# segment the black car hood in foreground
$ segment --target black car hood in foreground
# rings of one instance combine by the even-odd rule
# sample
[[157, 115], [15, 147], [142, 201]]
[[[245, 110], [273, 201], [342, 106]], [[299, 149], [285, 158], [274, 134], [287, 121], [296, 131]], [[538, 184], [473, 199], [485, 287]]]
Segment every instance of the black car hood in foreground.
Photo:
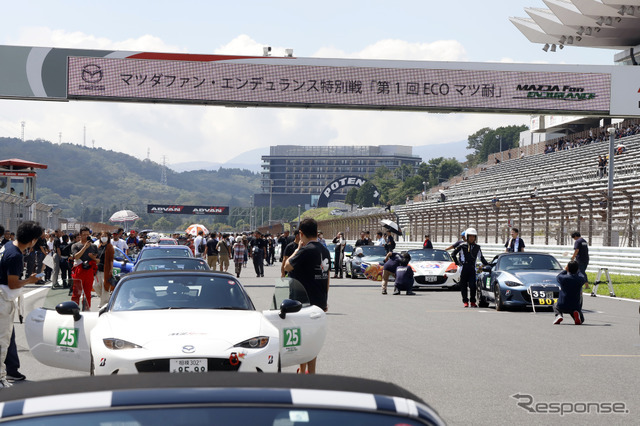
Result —
[[[135, 376], [119, 375], [70, 378], [19, 384], [0, 392], [0, 422], [23, 419], [23, 415], [54, 416], [60, 412], [66, 413], [79, 411], [133, 408], [137, 406], [156, 407], [182, 405], [213, 404], [225, 406], [278, 406], [303, 407], [309, 404], [297, 400], [296, 396], [307, 391], [323, 393], [310, 407], [342, 410], [351, 408], [344, 391], [363, 395], [368, 403], [363, 403], [362, 397], [353, 399], [352, 410], [408, 416], [425, 424], [444, 425], [437, 413], [414, 394], [394, 384], [373, 380], [349, 377], [326, 375], [308, 375], [214, 372], [216, 373], [188, 374], [154, 373]], [[92, 393], [101, 396], [82, 403], [73, 395]], [[340, 402], [334, 405], [325, 398], [323, 402], [322, 395], [332, 395]], [[400, 400], [412, 400], [417, 404], [411, 409]], [[49, 397], [53, 397], [57, 404], [52, 404]], [[37, 401], [38, 408], [32, 408]], [[61, 405], [60, 401], [70, 401]]]
[[508, 276], [511, 275], [517, 279], [521, 282], [526, 285], [535, 284], [545, 284], [549, 285], [552, 284], [557, 285], [556, 277], [562, 271], [558, 270], [549, 271], [531, 270], [533, 271], [507, 272], [503, 272], [500, 280], [509, 280]]

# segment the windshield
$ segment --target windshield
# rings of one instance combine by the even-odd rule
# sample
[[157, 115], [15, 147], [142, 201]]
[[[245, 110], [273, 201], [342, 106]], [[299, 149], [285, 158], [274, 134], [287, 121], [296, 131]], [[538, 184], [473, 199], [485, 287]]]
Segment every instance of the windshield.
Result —
[[427, 249], [422, 249], [418, 250], [409, 250], [408, 252], [411, 257], [411, 262], [428, 261], [432, 261], [441, 262], [439, 261], [451, 262], [452, 260], [448, 252], [443, 250]]
[[497, 266], [498, 270], [507, 271], [532, 270], [561, 270], [562, 268], [556, 259], [552, 255], [538, 254], [529, 254], [525, 255], [519, 254], [514, 254], [512, 255], [504, 255], [500, 257]]
[[364, 256], [382, 256], [382, 257], [386, 256], [386, 251], [384, 247], [382, 246], [360, 246], [360, 248], [362, 248]]
[[110, 301], [110, 310], [115, 311], [173, 309], [227, 309], [254, 310], [253, 304], [238, 281], [231, 277], [213, 276], [209, 274], [198, 275], [194, 274], [156, 274], [149, 276], [134, 277], [130, 276], [120, 282]]
[[209, 271], [211, 270], [204, 260], [195, 258], [155, 258], [153, 259], [145, 259], [138, 262], [133, 270], [136, 271], [172, 270], [196, 270]]
[[138, 260], [150, 258], [167, 257], [192, 257], [190, 249], [186, 247], [182, 248], [177, 248], [160, 247], [156, 248], [149, 248], [142, 251], [140, 253]]

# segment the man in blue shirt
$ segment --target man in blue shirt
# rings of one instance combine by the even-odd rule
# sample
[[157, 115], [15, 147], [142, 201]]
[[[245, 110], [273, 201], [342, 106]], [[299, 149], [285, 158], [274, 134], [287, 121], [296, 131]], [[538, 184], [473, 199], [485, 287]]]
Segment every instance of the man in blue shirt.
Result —
[[553, 309], [556, 316], [553, 325], [560, 324], [563, 320], [563, 313], [567, 313], [571, 314], [576, 325], [581, 325], [584, 321], [584, 317], [582, 311], [582, 287], [586, 280], [586, 276], [580, 271], [578, 262], [574, 261], [570, 261], [565, 269], [557, 277], [557, 281], [559, 285], [560, 289], [558, 300], [556, 304], [554, 304]]

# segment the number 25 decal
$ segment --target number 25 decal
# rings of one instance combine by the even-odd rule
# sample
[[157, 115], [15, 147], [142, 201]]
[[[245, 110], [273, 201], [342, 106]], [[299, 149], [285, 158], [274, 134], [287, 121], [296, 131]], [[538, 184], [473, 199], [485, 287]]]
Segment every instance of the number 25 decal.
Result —
[[287, 347], [300, 346], [301, 342], [301, 335], [300, 328], [289, 328], [283, 330], [283, 336], [284, 338], [283, 347]]
[[78, 347], [78, 343], [77, 339], [78, 329], [76, 328], [59, 328], [58, 331], [56, 344], [59, 346], [69, 347], [76, 348]]

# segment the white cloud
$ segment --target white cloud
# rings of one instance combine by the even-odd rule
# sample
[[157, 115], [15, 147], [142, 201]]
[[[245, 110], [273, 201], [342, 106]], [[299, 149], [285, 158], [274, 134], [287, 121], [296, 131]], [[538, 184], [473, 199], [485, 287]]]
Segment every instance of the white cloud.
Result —
[[456, 61], [464, 61], [467, 57], [466, 52], [462, 44], [454, 40], [443, 40], [430, 43], [413, 43], [401, 40], [391, 39], [385, 39], [368, 46], [358, 52], [348, 53], [338, 49], [329, 47], [318, 50], [313, 56], [318, 57], [341, 58], [374, 59], [409, 60]]
[[43, 27], [23, 27], [17, 38], [8, 38], [7, 44], [15, 45], [34, 46], [65, 48], [78, 48], [104, 50], [120, 50], [143, 51], [172, 52], [185, 52], [185, 49], [174, 45], [167, 44], [158, 37], [147, 34], [141, 36], [120, 41], [114, 41], [104, 37], [99, 37], [81, 32], [71, 32]]
[[[0, 104], [0, 134], [19, 137], [21, 120], [26, 121], [26, 139], [39, 138], [57, 142], [59, 132], [63, 133], [62, 141], [82, 144], [83, 126], [87, 126], [87, 146], [94, 140], [97, 146], [127, 153], [145, 159], [149, 147], [152, 160], [160, 162], [165, 155], [169, 164], [197, 160], [224, 162], [252, 149], [280, 144], [315, 145], [372, 145], [387, 144], [422, 145], [462, 140], [482, 127], [526, 123], [528, 117], [469, 114], [434, 114], [406, 112], [283, 109], [267, 108], [229, 108], [210, 106], [127, 104], [88, 102], [53, 103], [22, 101], [5, 101]], [[11, 44], [61, 47], [145, 51], [184, 52], [183, 48], [169, 44], [154, 35], [143, 35], [134, 39], [114, 40], [78, 32], [69, 32], [42, 27], [25, 28]], [[357, 52], [349, 53], [330, 47], [320, 49], [312, 56], [374, 59], [463, 61], [467, 57], [463, 44], [453, 40], [434, 41], [430, 43], [416, 43], [391, 39], [377, 41]], [[214, 50], [219, 54], [261, 55], [263, 44], [243, 33]], [[284, 47], [273, 46], [272, 55], [284, 56]]]

